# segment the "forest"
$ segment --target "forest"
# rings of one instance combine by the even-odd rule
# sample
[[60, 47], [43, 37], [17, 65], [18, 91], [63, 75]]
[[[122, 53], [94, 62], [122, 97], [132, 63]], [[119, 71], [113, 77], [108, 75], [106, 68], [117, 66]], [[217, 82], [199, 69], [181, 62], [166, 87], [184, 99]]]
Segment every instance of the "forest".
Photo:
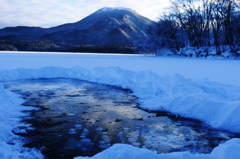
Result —
[[[221, 55], [224, 51], [228, 50], [235, 55], [239, 55], [240, 45], [240, 6], [240, 2], [236, 0], [172, 0], [171, 3], [171, 7], [169, 8], [167, 13], [160, 15], [159, 20], [156, 25], [151, 27], [149, 31], [151, 35], [141, 44], [141, 49], [146, 52], [156, 52], [162, 48], [166, 48], [170, 50], [175, 54], [179, 54], [179, 51], [183, 48], [189, 47], [194, 48], [202, 48], [202, 49], [207, 57], [209, 53], [208, 48], [210, 47], [214, 47], [217, 55]], [[195, 53], [197, 57], [203, 52], [199, 51]]]

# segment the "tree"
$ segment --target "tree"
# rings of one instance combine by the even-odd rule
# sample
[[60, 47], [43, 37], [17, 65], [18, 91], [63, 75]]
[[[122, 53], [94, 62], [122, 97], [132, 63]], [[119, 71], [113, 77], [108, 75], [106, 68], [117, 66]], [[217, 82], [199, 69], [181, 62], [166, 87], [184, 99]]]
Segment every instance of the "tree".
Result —
[[[171, 50], [172, 52], [177, 53], [182, 47], [187, 46], [198, 48], [203, 47], [215, 46], [217, 55], [221, 55], [222, 52], [226, 49], [230, 48], [232, 52], [237, 52], [240, 48], [240, 9], [239, 2], [232, 0], [172, 0], [171, 3], [172, 4], [169, 13], [161, 16], [156, 26], [152, 27], [150, 31], [151, 36], [145, 41], [145, 48], [157, 50], [160, 47], [165, 47]], [[197, 57], [199, 52], [196, 52]]]
[[158, 21], [158, 23], [156, 31], [157, 34], [160, 38], [161, 46], [169, 48], [173, 53], [177, 53], [180, 49], [182, 47], [183, 47], [186, 40], [185, 37], [185, 35], [179, 26], [177, 22], [172, 15], [166, 15]]

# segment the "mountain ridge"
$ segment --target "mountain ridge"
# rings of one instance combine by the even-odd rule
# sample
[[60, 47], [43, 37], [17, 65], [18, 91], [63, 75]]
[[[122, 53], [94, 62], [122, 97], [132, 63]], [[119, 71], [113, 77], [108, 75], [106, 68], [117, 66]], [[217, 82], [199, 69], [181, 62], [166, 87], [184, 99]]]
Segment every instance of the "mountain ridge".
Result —
[[141, 15], [132, 9], [119, 7], [116, 8], [104, 7], [91, 14], [77, 22], [64, 24], [57, 26], [48, 28], [34, 27], [21, 26], [15, 27], [7, 27], [0, 30], [0, 41], [11, 41], [48, 41], [68, 44], [71, 45], [97, 45], [108, 46], [112, 45], [119, 46], [132, 46], [139, 41], [145, 39], [148, 35], [148, 29], [150, 25], [155, 25], [155, 22]]

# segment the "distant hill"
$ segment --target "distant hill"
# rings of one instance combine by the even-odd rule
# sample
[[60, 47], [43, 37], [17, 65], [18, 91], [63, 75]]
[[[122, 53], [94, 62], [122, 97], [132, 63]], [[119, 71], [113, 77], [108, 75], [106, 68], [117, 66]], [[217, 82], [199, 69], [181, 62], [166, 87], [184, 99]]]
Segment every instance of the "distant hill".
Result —
[[141, 15], [135, 11], [127, 8], [114, 8], [104, 7], [81, 20], [77, 22], [73, 23], [64, 24], [59, 26], [49, 28], [33, 27], [20, 26], [16, 27], [7, 27], [0, 30], [0, 49], [4, 50], [11, 50], [44, 51], [67, 51], [100, 52], [133, 52], [133, 47], [137, 42], [145, 39], [149, 35], [148, 30], [149, 26], [155, 25], [155, 22]]

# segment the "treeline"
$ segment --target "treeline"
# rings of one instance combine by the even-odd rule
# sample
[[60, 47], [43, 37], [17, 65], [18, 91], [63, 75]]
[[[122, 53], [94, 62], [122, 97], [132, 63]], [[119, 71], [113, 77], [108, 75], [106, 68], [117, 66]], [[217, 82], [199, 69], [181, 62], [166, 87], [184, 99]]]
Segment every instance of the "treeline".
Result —
[[10, 41], [0, 40], [0, 51], [32, 51], [51, 52], [83, 52], [102, 53], [118, 53], [133, 54], [135, 51], [133, 46], [129, 45], [94, 45], [84, 44], [78, 45], [68, 44], [61, 42], [56, 42], [47, 40], [31, 41]]
[[116, 53], [131, 54], [135, 53], [134, 47], [130, 45], [119, 45], [115, 44], [117, 45], [77, 45], [73, 48], [72, 52], [84, 52], [101, 53]]
[[170, 49], [173, 53], [177, 53], [181, 48], [186, 47], [207, 47], [214, 46], [216, 49], [216, 54], [221, 56], [221, 53], [227, 49], [230, 49], [231, 52], [236, 53], [240, 50], [240, 7], [239, 5], [240, 1], [235, 0], [173, 0], [168, 14], [165, 14], [160, 17], [157, 25], [150, 28], [149, 31], [151, 35], [144, 43], [142, 46], [145, 50], [155, 51], [163, 47]]

